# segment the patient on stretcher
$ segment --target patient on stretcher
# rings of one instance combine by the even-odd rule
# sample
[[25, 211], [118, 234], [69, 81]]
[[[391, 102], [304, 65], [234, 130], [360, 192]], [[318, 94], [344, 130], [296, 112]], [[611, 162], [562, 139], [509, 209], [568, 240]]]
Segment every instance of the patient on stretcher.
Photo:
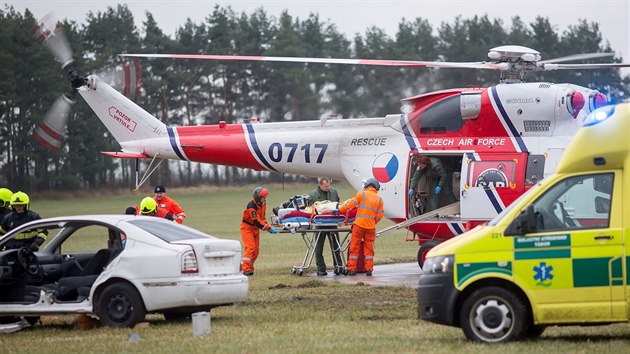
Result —
[[301, 226], [308, 226], [312, 224], [329, 224], [352, 223], [356, 215], [356, 207], [350, 210], [345, 214], [335, 214], [333, 211], [338, 209], [338, 202], [328, 201], [323, 201], [313, 202], [307, 195], [299, 196], [293, 197], [288, 201], [282, 203], [281, 207], [273, 208], [273, 212], [277, 217], [277, 224], [295, 226], [297, 222]]

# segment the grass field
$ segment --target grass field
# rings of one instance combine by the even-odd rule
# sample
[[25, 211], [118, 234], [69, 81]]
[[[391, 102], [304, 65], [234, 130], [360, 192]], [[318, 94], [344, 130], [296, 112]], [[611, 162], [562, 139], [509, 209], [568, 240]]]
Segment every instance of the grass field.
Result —
[[[256, 273], [250, 280], [250, 293], [247, 301], [238, 305], [213, 309], [211, 315], [211, 335], [193, 338], [191, 321], [168, 323], [159, 315], [148, 315], [149, 328], [139, 329], [122, 329], [100, 328], [83, 331], [73, 329], [73, 316], [44, 317], [41, 325], [16, 333], [0, 335], [0, 351], [4, 353], [27, 352], [158, 352], [162, 353], [183, 352], [258, 353], [385, 352], [459, 352], [468, 353], [543, 352], [566, 353], [627, 352], [630, 338], [630, 328], [627, 324], [593, 327], [551, 327], [537, 341], [512, 343], [504, 345], [481, 345], [468, 342], [459, 329], [435, 325], [417, 320], [415, 290], [404, 287], [371, 287], [363, 284], [346, 285], [290, 275], [291, 266], [301, 263], [305, 250], [301, 236], [288, 234], [272, 235], [265, 233], [261, 239], [261, 254], [256, 264]], [[177, 199], [187, 211], [186, 224], [220, 237], [240, 240], [239, 225], [241, 214], [253, 188], [254, 187], [202, 188], [192, 190], [169, 190], [169, 195]], [[150, 192], [135, 194], [130, 192], [124, 194], [90, 198], [53, 200], [32, 200], [32, 208], [44, 217], [73, 214], [104, 213], [122, 213], [127, 206], [135, 205]], [[401, 231], [378, 238], [375, 246], [377, 263], [407, 262], [416, 261], [417, 243], [405, 241], [405, 232]], [[294, 195], [310, 191], [311, 185], [271, 186], [268, 204], [274, 206]], [[354, 194], [348, 185], [336, 185], [343, 199]], [[142, 339], [138, 342], [128, 342], [127, 335], [137, 333]], [[386, 227], [390, 222], [382, 222], [378, 228]]]

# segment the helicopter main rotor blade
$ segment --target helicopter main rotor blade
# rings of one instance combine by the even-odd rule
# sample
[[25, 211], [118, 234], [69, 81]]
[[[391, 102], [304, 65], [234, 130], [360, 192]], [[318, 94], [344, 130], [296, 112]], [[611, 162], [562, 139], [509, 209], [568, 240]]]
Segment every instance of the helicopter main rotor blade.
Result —
[[561, 57], [546, 60], [542, 61], [539, 61], [539, 64], [556, 63], [571, 61], [584, 60], [594, 59], [614, 56], [614, 53], [610, 52], [605, 53], [585, 53], [572, 55]]
[[561, 70], [570, 69], [574, 70], [587, 69], [600, 69], [619, 68], [630, 67], [630, 63], [604, 63], [582, 64], [563, 64], [547, 63], [542, 66], [543, 70], [549, 71], [550, 70]]
[[449, 62], [427, 61], [416, 61], [377, 59], [352, 59], [330, 58], [279, 57], [265, 56], [216, 55], [187, 54], [118, 54], [124, 57], [153, 58], [184, 59], [209, 60], [225, 60], [248, 61], [286, 62], [303, 63], [336, 64], [359, 65], [389, 66], [398, 67], [420, 67], [443, 68], [467, 68], [493, 70], [507, 70], [508, 66], [501, 63], [469, 62]]

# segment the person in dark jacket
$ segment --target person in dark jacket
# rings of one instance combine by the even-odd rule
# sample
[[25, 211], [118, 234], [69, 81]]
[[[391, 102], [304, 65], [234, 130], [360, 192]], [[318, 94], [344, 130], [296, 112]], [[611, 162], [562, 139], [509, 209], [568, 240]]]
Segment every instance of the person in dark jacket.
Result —
[[447, 179], [446, 172], [440, 159], [426, 156], [420, 154], [417, 158], [417, 168], [412, 177], [408, 193], [410, 197], [413, 195], [414, 191], [418, 192], [425, 202], [423, 202], [423, 213], [437, 209], [438, 205], [439, 195], [446, 183]]
[[[341, 267], [343, 266], [341, 253], [341, 249], [338, 232], [318, 232], [317, 241], [315, 247], [315, 256], [317, 272], [318, 276], [327, 276], [327, 269], [323, 253], [325, 239], [328, 238], [332, 250], [334, 269], [335, 274], [340, 274]], [[335, 202], [339, 202], [339, 196], [337, 191], [331, 187], [332, 180], [327, 177], [322, 177], [318, 179], [319, 186], [310, 193], [310, 198], [313, 202], [326, 200]]]
[[[39, 214], [29, 209], [30, 199], [26, 193], [19, 191], [12, 195], [10, 202], [12, 211], [3, 218], [0, 224], [0, 236], [31, 221], [42, 219]], [[30, 231], [17, 234], [5, 244], [4, 249], [16, 249], [24, 247], [33, 251], [38, 251], [40, 246], [44, 243], [47, 237], [47, 230], [30, 230]]]
[[0, 188], [0, 224], [5, 215], [9, 214], [12, 210], [10, 206], [10, 203], [13, 193], [12, 191], [6, 188]]

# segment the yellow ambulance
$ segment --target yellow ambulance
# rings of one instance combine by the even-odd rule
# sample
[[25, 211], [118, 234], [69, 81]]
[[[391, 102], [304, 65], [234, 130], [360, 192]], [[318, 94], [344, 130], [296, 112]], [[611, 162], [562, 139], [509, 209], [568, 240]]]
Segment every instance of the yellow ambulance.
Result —
[[502, 342], [540, 336], [548, 325], [580, 325], [628, 322], [630, 294], [629, 280], [630, 228], [630, 198], [625, 198], [630, 188], [630, 103], [600, 108], [589, 115], [561, 158], [555, 173], [528, 191], [490, 222], [439, 245], [428, 254], [419, 283], [417, 295], [419, 317], [424, 320], [462, 328], [467, 338], [482, 342]]

